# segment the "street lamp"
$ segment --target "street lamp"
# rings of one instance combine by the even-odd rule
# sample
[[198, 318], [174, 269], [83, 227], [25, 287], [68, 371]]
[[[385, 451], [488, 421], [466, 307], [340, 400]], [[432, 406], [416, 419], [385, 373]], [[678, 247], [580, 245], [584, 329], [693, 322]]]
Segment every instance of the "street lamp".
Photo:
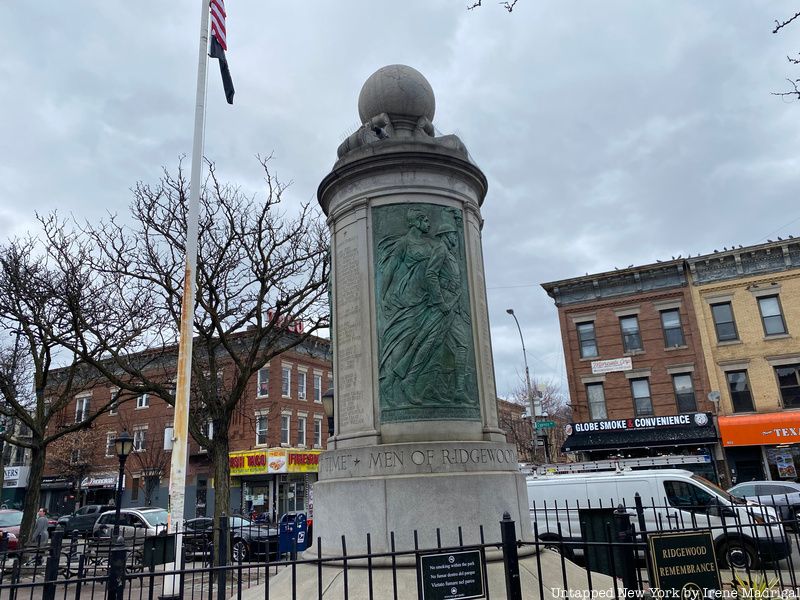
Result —
[[[511, 315], [515, 322], [519, 332], [524, 358], [527, 394], [531, 412], [531, 419], [534, 429], [534, 440], [538, 443], [539, 434], [536, 428], [536, 417], [541, 416], [541, 405], [537, 411], [538, 393], [532, 389], [526, 351], [522, 331], [518, 320], [513, 309], [509, 308], [505, 311]], [[546, 433], [542, 436], [544, 444], [545, 461], [550, 462], [549, 441]]]
[[333, 436], [334, 432], [334, 388], [329, 388], [322, 397], [323, 409], [327, 417], [329, 432], [329, 436]]
[[533, 396], [532, 391], [529, 370], [523, 335], [521, 329], [519, 322], [512, 308], [508, 308], [506, 311], [514, 320], [518, 329], [522, 346], [525, 369], [527, 391], [527, 395], [531, 410], [532, 417], [536, 417], [535, 400]]
[[116, 453], [119, 459], [119, 471], [117, 484], [116, 497], [115, 517], [112, 540], [116, 540], [119, 534], [119, 529], [120, 513], [122, 498], [124, 471], [126, 459], [133, 450], [134, 440], [127, 431], [123, 431], [114, 441], [114, 445]]

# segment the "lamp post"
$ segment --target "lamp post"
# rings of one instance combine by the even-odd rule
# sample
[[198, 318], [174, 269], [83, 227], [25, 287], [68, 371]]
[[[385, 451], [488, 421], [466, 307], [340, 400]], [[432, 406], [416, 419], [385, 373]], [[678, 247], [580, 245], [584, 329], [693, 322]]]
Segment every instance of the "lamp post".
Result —
[[323, 409], [327, 417], [328, 422], [329, 436], [333, 436], [335, 432], [334, 427], [334, 392], [333, 388], [329, 388], [322, 397]]
[[[505, 310], [515, 321], [520, 337], [523, 353], [523, 357], [525, 366], [526, 386], [527, 394], [531, 412], [531, 420], [534, 429], [533, 433], [535, 442], [538, 442], [539, 437], [539, 433], [536, 427], [536, 419], [541, 411], [541, 406], [538, 412], [536, 408], [538, 397], [538, 392], [532, 388], [527, 358], [527, 354], [525, 348], [524, 339], [520, 325], [512, 307]], [[550, 462], [548, 442], [549, 444], [548, 436], [545, 434], [541, 436], [544, 442], [544, 453], [546, 461]]]
[[124, 468], [128, 455], [132, 452], [134, 440], [127, 431], [123, 431], [114, 441], [115, 450], [119, 460], [119, 471], [117, 484], [116, 497], [115, 517], [112, 540], [116, 540], [119, 534], [119, 530], [120, 512], [122, 499]]

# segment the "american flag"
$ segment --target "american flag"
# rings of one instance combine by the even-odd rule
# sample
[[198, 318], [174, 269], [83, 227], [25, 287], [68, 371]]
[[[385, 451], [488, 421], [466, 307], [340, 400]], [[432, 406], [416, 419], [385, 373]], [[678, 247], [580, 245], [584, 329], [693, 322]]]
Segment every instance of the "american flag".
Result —
[[210, 0], [211, 33], [217, 40], [224, 51], [227, 51], [226, 34], [225, 22], [226, 16], [223, 0]]
[[224, 0], [209, 0], [211, 27], [211, 41], [210, 56], [219, 60], [220, 70], [222, 78], [226, 99], [229, 104], [233, 104], [234, 89], [225, 53], [227, 51], [226, 30], [225, 22], [226, 16], [224, 5]]

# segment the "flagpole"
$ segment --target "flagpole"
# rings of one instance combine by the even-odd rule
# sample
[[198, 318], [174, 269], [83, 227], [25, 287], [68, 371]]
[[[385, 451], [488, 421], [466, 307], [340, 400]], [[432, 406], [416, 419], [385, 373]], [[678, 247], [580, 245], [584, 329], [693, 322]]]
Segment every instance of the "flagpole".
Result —
[[[201, 0], [201, 21], [196, 90], [196, 98], [189, 201], [187, 218], [185, 270], [180, 327], [177, 375], [169, 490], [170, 495], [169, 532], [178, 532], [184, 521], [186, 478], [188, 463], [188, 421], [191, 377], [196, 270], [198, 239], [199, 203], [202, 171], [208, 51], [209, 0]], [[179, 584], [180, 576], [165, 576], [161, 599], [178, 598], [180, 593]], [[176, 561], [180, 561], [182, 553], [182, 535], [176, 535], [175, 548]], [[166, 565], [165, 571], [178, 570], [180, 562]]]

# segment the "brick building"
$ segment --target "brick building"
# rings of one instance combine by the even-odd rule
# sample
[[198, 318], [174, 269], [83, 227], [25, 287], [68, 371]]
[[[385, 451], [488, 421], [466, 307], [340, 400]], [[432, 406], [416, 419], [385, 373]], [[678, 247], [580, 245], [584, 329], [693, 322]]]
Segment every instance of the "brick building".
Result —
[[738, 482], [756, 479], [798, 479], [797, 465], [800, 460], [800, 345], [797, 337], [800, 333], [800, 240], [782, 240], [774, 242], [699, 256], [687, 260], [692, 283], [691, 288], [712, 389], [720, 398], [719, 430], [731, 472]]
[[[267, 512], [272, 518], [287, 511], [304, 510], [308, 507], [311, 486], [318, 470], [317, 457], [328, 435], [327, 422], [322, 405], [322, 396], [333, 383], [329, 340], [311, 336], [303, 344], [274, 358], [253, 377], [246, 394], [233, 418], [229, 433], [231, 456], [231, 507], [240, 512]], [[89, 431], [73, 441], [70, 459], [58, 461], [58, 451], [48, 458], [42, 483], [43, 505], [56, 514], [68, 513], [76, 503], [108, 503], [113, 497], [117, 482], [118, 460], [114, 453], [113, 440], [124, 429], [134, 437], [134, 453], [127, 461], [122, 506], [152, 505], [167, 507], [173, 415], [173, 407], [160, 398], [147, 394], [129, 398], [122, 395], [120, 405], [97, 419]], [[213, 469], [205, 450], [190, 438], [186, 505], [188, 518], [213, 513]], [[118, 390], [107, 384], [78, 395], [68, 410], [79, 420], [93, 403], [106, 403]], [[75, 478], [66, 473], [82, 465], [89, 466], [86, 474], [80, 478], [81, 498], [76, 498]], [[228, 366], [219, 374], [224, 379]]]
[[721, 455], [707, 394], [710, 390], [697, 320], [694, 314], [686, 267], [681, 259], [541, 284], [558, 308], [574, 422], [567, 426], [563, 450], [577, 453], [580, 460], [600, 460], [612, 457], [635, 458], [661, 458], [664, 464], [678, 464], [718, 481]]

